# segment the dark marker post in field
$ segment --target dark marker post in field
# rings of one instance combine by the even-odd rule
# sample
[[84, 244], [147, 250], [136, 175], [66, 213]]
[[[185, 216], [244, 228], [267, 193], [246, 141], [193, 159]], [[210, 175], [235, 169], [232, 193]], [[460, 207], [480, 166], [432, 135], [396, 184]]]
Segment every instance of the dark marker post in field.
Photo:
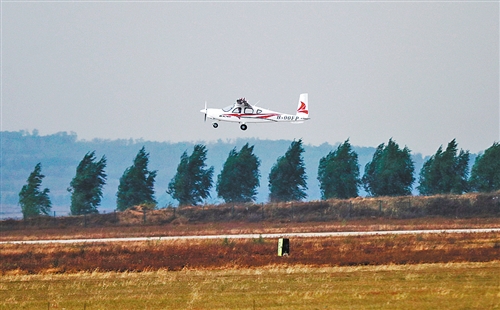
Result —
[[288, 256], [290, 253], [289, 239], [287, 238], [279, 238], [278, 243], [278, 256]]

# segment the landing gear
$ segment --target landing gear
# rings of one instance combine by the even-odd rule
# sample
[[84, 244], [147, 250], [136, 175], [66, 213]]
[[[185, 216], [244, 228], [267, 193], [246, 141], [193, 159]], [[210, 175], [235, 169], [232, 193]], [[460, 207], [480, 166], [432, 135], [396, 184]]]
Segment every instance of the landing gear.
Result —
[[240, 126], [241, 130], [246, 130], [247, 129], [247, 125], [245, 124], [241, 124]]
[[212, 124], [213, 128], [218, 128], [218, 123], [214, 123]]

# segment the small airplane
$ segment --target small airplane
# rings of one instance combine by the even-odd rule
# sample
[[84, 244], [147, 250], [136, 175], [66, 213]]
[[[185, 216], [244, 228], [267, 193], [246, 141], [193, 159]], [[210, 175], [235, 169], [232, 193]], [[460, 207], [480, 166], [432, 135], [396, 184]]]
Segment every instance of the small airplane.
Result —
[[217, 121], [238, 122], [240, 125], [241, 130], [247, 130], [247, 123], [285, 122], [300, 123], [309, 119], [308, 100], [308, 93], [304, 93], [300, 95], [296, 114], [294, 115], [277, 112], [262, 108], [255, 105], [250, 105], [245, 98], [237, 99], [236, 103], [233, 104], [222, 109], [212, 108], [207, 108], [207, 104], [205, 101], [205, 108], [199, 111], [205, 114], [205, 122], [207, 118], [214, 120], [212, 126], [215, 128], [219, 127]]

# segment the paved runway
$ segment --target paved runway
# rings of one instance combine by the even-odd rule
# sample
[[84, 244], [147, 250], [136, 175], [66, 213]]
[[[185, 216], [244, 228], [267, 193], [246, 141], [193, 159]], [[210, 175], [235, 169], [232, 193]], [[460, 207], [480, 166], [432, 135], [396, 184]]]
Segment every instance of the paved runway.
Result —
[[500, 228], [488, 228], [484, 229], [455, 229], [433, 230], [412, 230], [390, 231], [344, 232], [321, 232], [299, 233], [283, 233], [248, 234], [226, 235], [214, 235], [192, 236], [172, 236], [150, 237], [113, 238], [89, 239], [39, 240], [17, 241], [2, 241], [0, 244], [37, 244], [60, 243], [93, 243], [102, 242], [106, 243], [111, 242], [123, 242], [146, 241], [180, 240], [201, 239], [247, 239], [270, 238], [300, 238], [323, 237], [363, 236], [370, 235], [386, 235], [413, 234], [464, 233], [500, 232]]

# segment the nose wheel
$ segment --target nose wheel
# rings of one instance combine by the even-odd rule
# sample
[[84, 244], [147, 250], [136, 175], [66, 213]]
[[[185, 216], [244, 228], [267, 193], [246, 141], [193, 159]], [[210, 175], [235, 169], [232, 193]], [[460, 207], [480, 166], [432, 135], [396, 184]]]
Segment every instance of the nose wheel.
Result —
[[213, 128], [218, 128], [218, 123], [214, 123], [212, 124]]
[[247, 129], [247, 125], [245, 124], [241, 124], [240, 126], [241, 130], [246, 130]]

